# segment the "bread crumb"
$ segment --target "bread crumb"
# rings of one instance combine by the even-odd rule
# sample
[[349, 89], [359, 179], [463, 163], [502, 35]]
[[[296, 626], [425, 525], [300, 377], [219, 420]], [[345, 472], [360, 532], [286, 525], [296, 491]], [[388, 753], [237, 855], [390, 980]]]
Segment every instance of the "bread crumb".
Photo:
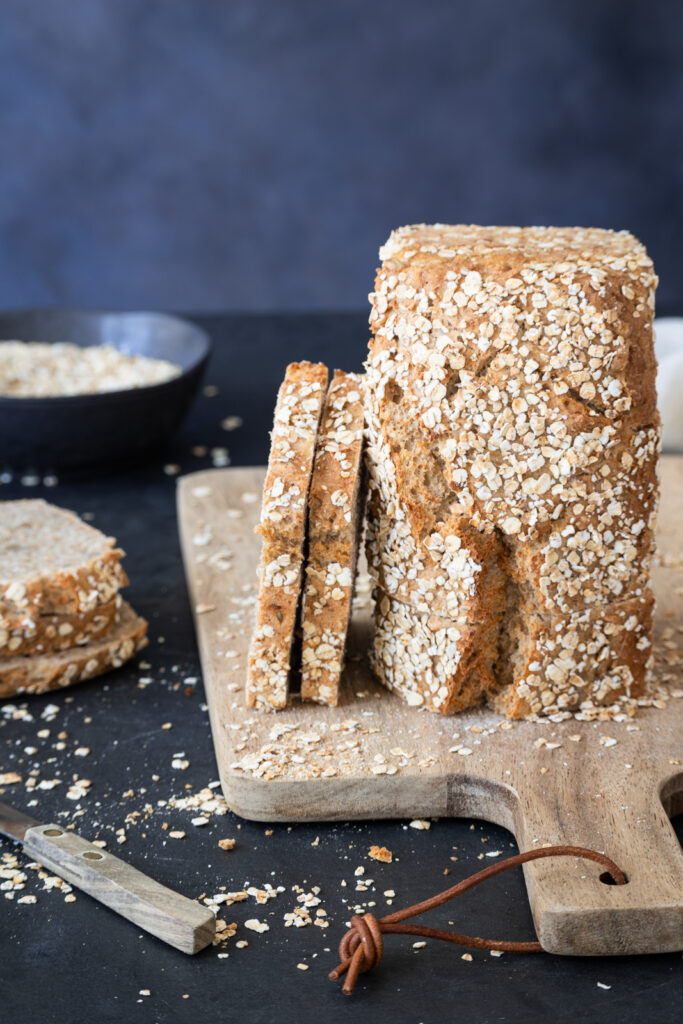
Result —
[[258, 919], [247, 919], [244, 924], [245, 928], [256, 932], [261, 933], [265, 932], [269, 930], [269, 926], [267, 923], [259, 921]]
[[392, 863], [392, 852], [385, 847], [376, 845], [370, 847], [368, 855], [371, 859], [385, 863]]

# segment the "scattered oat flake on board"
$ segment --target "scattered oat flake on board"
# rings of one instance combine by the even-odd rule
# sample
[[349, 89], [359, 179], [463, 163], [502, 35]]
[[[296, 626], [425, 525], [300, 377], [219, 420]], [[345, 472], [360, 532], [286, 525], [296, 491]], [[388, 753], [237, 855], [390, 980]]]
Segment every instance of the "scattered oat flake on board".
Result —
[[0, 773], [0, 785], [12, 785], [21, 782], [22, 776], [15, 772], [8, 772], [6, 773]]
[[269, 930], [269, 926], [267, 923], [259, 921], [258, 919], [248, 919], [244, 924], [245, 928], [256, 932], [261, 933], [265, 932]]
[[426, 946], [426, 941], [417, 941], [412, 944], [414, 949], [417, 949], [422, 948]]
[[179, 840], [185, 838], [186, 834], [184, 830], [174, 830], [169, 832], [169, 836], [174, 839]]
[[196, 605], [195, 610], [196, 614], [201, 615], [215, 610], [217, 606], [210, 604], [200, 603]]
[[181, 758], [174, 758], [172, 761], [172, 768], [180, 770], [186, 770], [189, 766], [189, 761]]
[[464, 961], [470, 962], [473, 960], [472, 955], [468, 953], [466, 953], [462, 955], [461, 959], [466, 960]]
[[371, 859], [385, 863], [392, 863], [392, 852], [385, 847], [376, 845], [371, 845], [368, 855]]
[[428, 830], [431, 826], [431, 822], [427, 820], [423, 819], [414, 819], [409, 823], [409, 827], [419, 830]]
[[598, 987], [604, 990], [609, 990], [611, 989], [611, 985], [609, 985], [599, 982], [597, 982], [597, 987]]
[[611, 747], [617, 744], [617, 739], [604, 735], [602, 735], [599, 741], [600, 745], [607, 747]]
[[309, 969], [309, 965], [302, 963], [298, 963], [296, 968], [302, 971], [305, 971]]

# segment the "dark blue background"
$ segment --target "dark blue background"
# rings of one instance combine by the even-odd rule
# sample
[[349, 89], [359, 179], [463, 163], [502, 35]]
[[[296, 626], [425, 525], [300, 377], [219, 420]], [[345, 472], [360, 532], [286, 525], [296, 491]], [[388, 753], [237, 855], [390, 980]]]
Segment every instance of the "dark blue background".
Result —
[[379, 245], [394, 225], [418, 220], [603, 225], [634, 230], [648, 246], [661, 276], [660, 312], [680, 311], [683, 280], [681, 221], [683, 72], [681, 3], [564, 0], [288, 0], [3, 0], [0, 10], [0, 305], [64, 304], [216, 309], [364, 308]]

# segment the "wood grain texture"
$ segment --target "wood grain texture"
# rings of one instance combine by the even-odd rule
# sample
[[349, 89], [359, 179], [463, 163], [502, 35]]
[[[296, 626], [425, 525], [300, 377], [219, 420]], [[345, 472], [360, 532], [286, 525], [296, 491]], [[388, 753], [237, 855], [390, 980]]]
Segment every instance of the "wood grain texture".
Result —
[[113, 855], [55, 824], [40, 825], [27, 830], [24, 839], [24, 851], [47, 868], [143, 929], [185, 953], [194, 954], [212, 942], [215, 932], [215, 917], [212, 911], [162, 885]]
[[[248, 819], [267, 821], [347, 820], [400, 817], [469, 816], [492, 821], [512, 830], [522, 851], [543, 844], [575, 844], [606, 852], [628, 874], [628, 886], [602, 884], [598, 866], [568, 857], [526, 864], [525, 877], [538, 937], [547, 952], [577, 955], [605, 955], [671, 951], [683, 949], [683, 853], [668, 817], [683, 804], [683, 699], [672, 699], [660, 708], [644, 708], [633, 722], [509, 723], [485, 708], [447, 717], [409, 707], [374, 683], [365, 658], [371, 626], [367, 607], [354, 613], [349, 658], [338, 708], [294, 703], [279, 713], [255, 712], [244, 707], [244, 686], [259, 546], [255, 533], [264, 469], [207, 470], [181, 479], [178, 494], [181, 541], [197, 627], [215, 748], [224, 794], [233, 811]], [[683, 587], [683, 526], [678, 519], [683, 500], [683, 458], [663, 459], [663, 497], [658, 540], [666, 565], [655, 570], [658, 644], [675, 644], [683, 631], [683, 598], [675, 592]]]

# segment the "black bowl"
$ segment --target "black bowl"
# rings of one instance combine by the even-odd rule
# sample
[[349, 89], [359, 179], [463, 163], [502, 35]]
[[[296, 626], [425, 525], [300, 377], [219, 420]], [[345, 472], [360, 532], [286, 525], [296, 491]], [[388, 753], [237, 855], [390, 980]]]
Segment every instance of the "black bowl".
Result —
[[108, 344], [124, 352], [168, 360], [183, 368], [180, 376], [160, 384], [98, 394], [37, 398], [0, 396], [0, 470], [45, 472], [109, 466], [114, 463], [137, 462], [159, 449], [177, 427], [196, 395], [210, 351], [210, 341], [206, 333], [191, 323], [174, 316], [149, 312], [110, 312], [44, 309], [0, 312], [0, 340], [40, 341], [49, 343], [68, 342], [83, 346]]

